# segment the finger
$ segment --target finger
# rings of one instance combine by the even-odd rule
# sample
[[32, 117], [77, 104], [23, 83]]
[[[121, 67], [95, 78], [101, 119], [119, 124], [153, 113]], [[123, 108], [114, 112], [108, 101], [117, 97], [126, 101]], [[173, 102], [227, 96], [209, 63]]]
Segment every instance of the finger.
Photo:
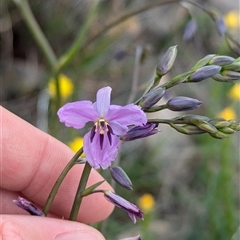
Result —
[[2, 239], [9, 240], [16, 239], [33, 240], [69, 240], [81, 239], [96, 240], [104, 240], [104, 236], [95, 229], [89, 226], [80, 223], [69, 221], [57, 219], [42, 217], [31, 216], [13, 215], [0, 215], [1, 221], [1, 233]]
[[[5, 109], [0, 107], [2, 132], [0, 142], [2, 154], [0, 173], [0, 186], [7, 190], [21, 192], [29, 200], [43, 206], [54, 183], [64, 167], [72, 157], [73, 153], [67, 146], [45, 133], [39, 130]], [[68, 218], [72, 203], [83, 168], [82, 164], [73, 167], [63, 182], [53, 203], [51, 211], [58, 215]], [[84, 222], [93, 222], [100, 221], [108, 216], [114, 207], [100, 194], [92, 194], [84, 199], [79, 213], [78, 220]], [[87, 185], [91, 185], [104, 179], [93, 169]], [[110, 185], [105, 182], [99, 187], [103, 189], [111, 189]]]

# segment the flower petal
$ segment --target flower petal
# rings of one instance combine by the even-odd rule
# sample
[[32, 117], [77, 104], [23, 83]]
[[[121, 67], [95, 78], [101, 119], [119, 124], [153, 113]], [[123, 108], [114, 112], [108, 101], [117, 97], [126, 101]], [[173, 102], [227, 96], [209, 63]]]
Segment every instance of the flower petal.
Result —
[[94, 108], [92, 102], [90, 101], [78, 101], [76, 102], [68, 103], [59, 109], [57, 113], [61, 122], [66, 123], [64, 124], [68, 127], [73, 127], [77, 129], [80, 129], [84, 127], [87, 122], [91, 121], [95, 122], [98, 118], [98, 114]]
[[114, 133], [117, 135], [123, 135], [127, 132], [127, 128], [125, 127], [132, 125], [139, 126], [147, 123], [147, 117], [145, 113], [143, 112], [139, 106], [132, 104], [128, 104], [130, 105], [123, 106], [111, 105], [108, 113], [106, 117], [105, 117], [109, 123], [112, 128]]
[[119, 138], [111, 134], [112, 140], [111, 146], [106, 132], [104, 135], [102, 148], [101, 150], [100, 143], [100, 134], [96, 133], [92, 141], [92, 143], [90, 139], [90, 132], [88, 132], [84, 137], [84, 145], [83, 149], [86, 156], [86, 159], [91, 166], [95, 169], [100, 169], [98, 168], [106, 169], [110, 166], [112, 161], [114, 161], [117, 155], [118, 151], [118, 147], [120, 146], [120, 142]]
[[96, 98], [96, 103], [94, 103], [94, 106], [97, 112], [99, 113], [100, 117], [105, 117], [109, 110], [110, 104], [110, 100], [112, 88], [110, 87], [105, 87], [98, 90]]
[[128, 131], [128, 127], [124, 126], [119, 123], [115, 121], [113, 122], [111, 122], [109, 123], [111, 127], [114, 134], [118, 136], [120, 136], [125, 135]]

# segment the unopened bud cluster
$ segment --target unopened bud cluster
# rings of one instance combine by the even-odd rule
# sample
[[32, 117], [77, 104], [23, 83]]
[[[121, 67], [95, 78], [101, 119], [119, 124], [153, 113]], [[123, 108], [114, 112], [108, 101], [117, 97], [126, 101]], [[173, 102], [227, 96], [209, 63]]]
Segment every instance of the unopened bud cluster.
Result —
[[226, 138], [230, 135], [238, 131], [240, 131], [240, 123], [236, 120], [227, 120], [219, 118], [214, 119], [210, 119], [204, 116], [194, 115], [186, 115], [180, 117], [169, 123], [171, 127], [172, 127], [179, 132], [184, 134], [191, 135], [207, 133], [211, 135], [212, 137], [220, 139]]
[[231, 82], [236, 80], [240, 80], [240, 58], [236, 59], [228, 56], [208, 55], [201, 60], [191, 69], [195, 71], [188, 77], [188, 78], [186, 82], [199, 82], [206, 79], [211, 77], [213, 79], [217, 81], [226, 82]]

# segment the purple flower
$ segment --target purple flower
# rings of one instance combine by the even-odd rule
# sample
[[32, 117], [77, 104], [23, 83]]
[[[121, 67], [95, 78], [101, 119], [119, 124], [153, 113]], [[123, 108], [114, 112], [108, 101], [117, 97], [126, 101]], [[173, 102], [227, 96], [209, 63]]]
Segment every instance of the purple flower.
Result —
[[25, 210], [31, 214], [31, 215], [40, 216], [44, 216], [44, 213], [33, 204], [25, 199], [21, 197], [20, 198], [19, 196], [17, 200], [13, 200], [14, 203], [19, 207]]
[[114, 193], [109, 190], [105, 191], [104, 190], [104, 194], [105, 198], [116, 206], [126, 211], [129, 216], [134, 223], [136, 223], [136, 217], [143, 219], [143, 213], [137, 206], [123, 198], [118, 195]]
[[140, 126], [147, 123], [147, 117], [140, 107], [133, 104], [125, 105], [127, 106], [110, 105], [111, 87], [104, 87], [97, 92], [96, 100], [95, 104], [90, 101], [80, 101], [68, 103], [59, 109], [58, 114], [60, 121], [65, 123], [66, 127], [73, 127], [77, 129], [83, 128], [87, 122], [94, 122], [94, 125], [91, 131], [84, 136], [84, 145], [83, 149], [88, 162], [93, 168], [97, 169], [101, 168], [106, 169], [110, 166], [112, 161], [116, 158], [119, 146], [120, 146], [120, 140], [118, 136], [126, 135], [129, 125]]

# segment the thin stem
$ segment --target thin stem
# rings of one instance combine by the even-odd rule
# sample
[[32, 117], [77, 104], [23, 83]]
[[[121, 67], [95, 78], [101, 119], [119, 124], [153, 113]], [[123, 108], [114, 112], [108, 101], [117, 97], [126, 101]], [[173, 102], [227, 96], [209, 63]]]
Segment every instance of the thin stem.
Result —
[[85, 189], [87, 184], [88, 179], [92, 168], [89, 164], [90, 163], [86, 162], [82, 175], [80, 179], [79, 185], [76, 193], [74, 201], [70, 215], [69, 220], [75, 221], [78, 215], [78, 214], [83, 197], [81, 194]]
[[167, 106], [165, 103], [164, 105], [154, 106], [149, 109], [144, 110], [144, 112], [145, 112], [149, 113], [163, 110], [167, 108]]
[[66, 176], [67, 174], [74, 165], [79, 157], [80, 157], [83, 152], [83, 148], [81, 148], [73, 157], [66, 166], [63, 170], [62, 172], [59, 176], [52, 189], [50, 193], [43, 209], [43, 213], [44, 213], [46, 217], [48, 213], [51, 205], [55, 197], [60, 186], [62, 182]]
[[92, 7], [84, 24], [80, 30], [75, 40], [71, 46], [67, 51], [60, 59], [57, 67], [58, 69], [58, 71], [68, 64], [76, 55], [81, 47], [86, 34], [89, 29], [94, 17], [98, 5], [98, 1], [94, 2]]
[[60, 71], [57, 71], [53, 73], [54, 83], [55, 81], [56, 93], [56, 98], [55, 103], [56, 111], [60, 108], [61, 104], [62, 97], [61, 96], [60, 87], [59, 72]]
[[[125, 13], [121, 16], [114, 20], [108, 24], [102, 29], [98, 31], [95, 35], [88, 39], [82, 47], [82, 49], [83, 49], [89, 45], [101, 36], [107, 32], [107, 31], [121, 23], [130, 18], [141, 13], [149, 10], [162, 5], [169, 4], [173, 3], [180, 2], [180, 0], [166, 0], [164, 1], [152, 3], [148, 5], [138, 9], [130, 11], [127, 13]], [[191, 2], [186, 0], [186, 2], [192, 3]]]
[[52, 69], [54, 68], [57, 62], [57, 59], [50, 45], [39, 26], [32, 12], [28, 2], [27, 0], [13, 0], [13, 1], [19, 9], [21, 12], [26, 23], [29, 28], [35, 39], [42, 51]]
[[133, 75], [133, 79], [131, 89], [131, 91], [127, 102], [128, 104], [133, 102], [134, 99], [137, 91], [138, 90], [139, 74], [141, 58], [143, 51], [142, 45], [141, 47], [140, 45], [136, 47], [135, 60]]

